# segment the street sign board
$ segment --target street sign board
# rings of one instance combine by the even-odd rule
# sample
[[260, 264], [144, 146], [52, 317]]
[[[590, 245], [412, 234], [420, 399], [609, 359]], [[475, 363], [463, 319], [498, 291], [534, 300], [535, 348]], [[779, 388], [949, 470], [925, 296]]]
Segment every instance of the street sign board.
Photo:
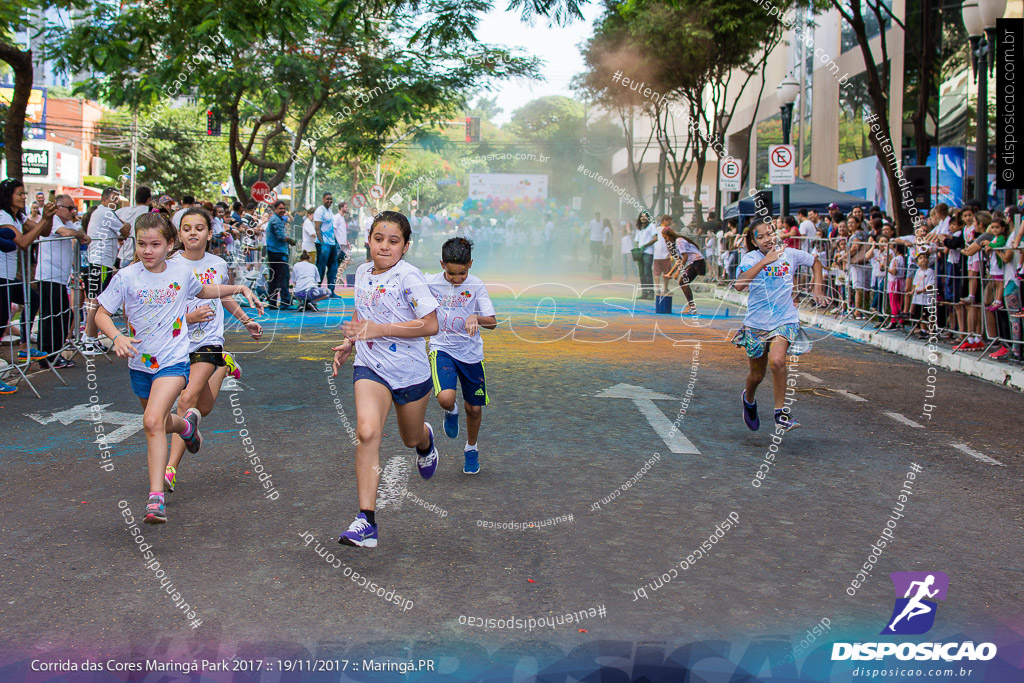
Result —
[[779, 184], [784, 185], [790, 185], [795, 183], [796, 157], [794, 145], [769, 145], [769, 183], [773, 185]]
[[271, 190], [268, 184], [263, 181], [258, 181], [251, 187], [251, 195], [254, 201], [258, 202], [262, 202], [266, 201], [267, 197]]
[[367, 200], [364, 194], [360, 193], [355, 193], [351, 199], [353, 206], [357, 208], [360, 208], [366, 205]]
[[383, 198], [385, 191], [382, 185], [378, 184], [374, 184], [370, 189], [370, 195], [372, 199], [378, 200]]
[[741, 162], [733, 158], [728, 158], [720, 161], [720, 171], [719, 180], [720, 190], [724, 192], [739, 192], [741, 188]]

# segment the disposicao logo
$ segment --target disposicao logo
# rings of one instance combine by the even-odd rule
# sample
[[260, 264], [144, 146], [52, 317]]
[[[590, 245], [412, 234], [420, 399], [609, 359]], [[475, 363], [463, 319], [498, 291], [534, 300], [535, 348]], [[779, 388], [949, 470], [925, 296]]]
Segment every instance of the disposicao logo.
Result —
[[[945, 600], [949, 584], [949, 577], [943, 572], [895, 572], [890, 575], [895, 590], [895, 604], [885, 628], [881, 631], [881, 635], [920, 635], [926, 633], [933, 627], [937, 610], [937, 600]], [[996, 644], [967, 642], [926, 642], [922, 643], [902, 642], [834, 643], [831, 660], [878, 660], [894, 655], [898, 660], [989, 661], [997, 655]]]
[[889, 575], [893, 583], [896, 596], [894, 608], [888, 624], [880, 634], [920, 635], [928, 632], [933, 626], [936, 614], [937, 604], [934, 600], [945, 600], [949, 584], [949, 577], [943, 572], [895, 572]]

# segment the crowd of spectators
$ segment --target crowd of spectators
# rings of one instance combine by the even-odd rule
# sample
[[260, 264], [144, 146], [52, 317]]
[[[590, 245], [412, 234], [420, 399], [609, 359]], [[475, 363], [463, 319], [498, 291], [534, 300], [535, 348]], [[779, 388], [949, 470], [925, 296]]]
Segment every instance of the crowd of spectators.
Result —
[[[995, 211], [981, 210], [972, 201], [957, 209], [940, 202], [914, 227], [913, 234], [897, 235], [894, 220], [877, 207], [856, 207], [846, 216], [833, 204], [824, 216], [813, 210], [798, 209], [795, 216], [778, 216], [772, 222], [786, 246], [814, 253], [824, 265], [830, 302], [827, 312], [842, 318], [951, 343], [955, 351], [984, 351], [992, 360], [1022, 361], [1021, 310], [1021, 242], [1024, 226], [1016, 228], [1021, 212], [1017, 206]], [[744, 241], [737, 218], [729, 218], [721, 228], [698, 228], [712, 279], [723, 284], [734, 280], [736, 267], [745, 252]], [[805, 298], [809, 273], [796, 273], [798, 298]]]

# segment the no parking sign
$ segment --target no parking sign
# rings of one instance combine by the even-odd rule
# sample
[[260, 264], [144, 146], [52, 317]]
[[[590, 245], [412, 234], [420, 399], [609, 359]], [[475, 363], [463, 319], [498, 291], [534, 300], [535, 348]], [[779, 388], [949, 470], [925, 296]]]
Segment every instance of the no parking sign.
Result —
[[357, 193], [352, 196], [351, 200], [354, 207], [360, 208], [366, 205], [367, 201], [365, 196], [361, 193]]
[[780, 145], [769, 145], [769, 183], [773, 185], [779, 184], [784, 185], [790, 185], [795, 183], [796, 158], [794, 145]]

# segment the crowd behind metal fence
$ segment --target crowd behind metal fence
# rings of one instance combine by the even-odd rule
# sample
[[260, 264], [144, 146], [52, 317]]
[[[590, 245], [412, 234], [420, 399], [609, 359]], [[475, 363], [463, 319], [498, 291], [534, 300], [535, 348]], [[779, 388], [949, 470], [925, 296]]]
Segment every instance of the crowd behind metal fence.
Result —
[[[932, 342], [949, 342], [956, 353], [977, 352], [979, 357], [1020, 363], [1023, 352], [1020, 283], [1022, 276], [1022, 223], [1019, 208], [991, 212], [968, 206], [953, 209], [940, 202], [910, 235], [897, 235], [892, 221], [879, 212], [854, 209], [848, 217], [834, 212], [827, 220], [812, 211], [775, 219], [773, 225], [786, 247], [805, 250], [816, 255], [823, 265], [826, 290], [831, 302], [825, 311], [815, 305], [808, 293], [809, 273], [796, 273], [797, 303], [860, 326], [904, 332], [908, 339], [915, 334]], [[736, 268], [745, 252], [743, 235], [734, 221], [717, 230], [707, 230], [697, 236], [709, 264], [709, 279], [726, 285], [736, 279]]]

